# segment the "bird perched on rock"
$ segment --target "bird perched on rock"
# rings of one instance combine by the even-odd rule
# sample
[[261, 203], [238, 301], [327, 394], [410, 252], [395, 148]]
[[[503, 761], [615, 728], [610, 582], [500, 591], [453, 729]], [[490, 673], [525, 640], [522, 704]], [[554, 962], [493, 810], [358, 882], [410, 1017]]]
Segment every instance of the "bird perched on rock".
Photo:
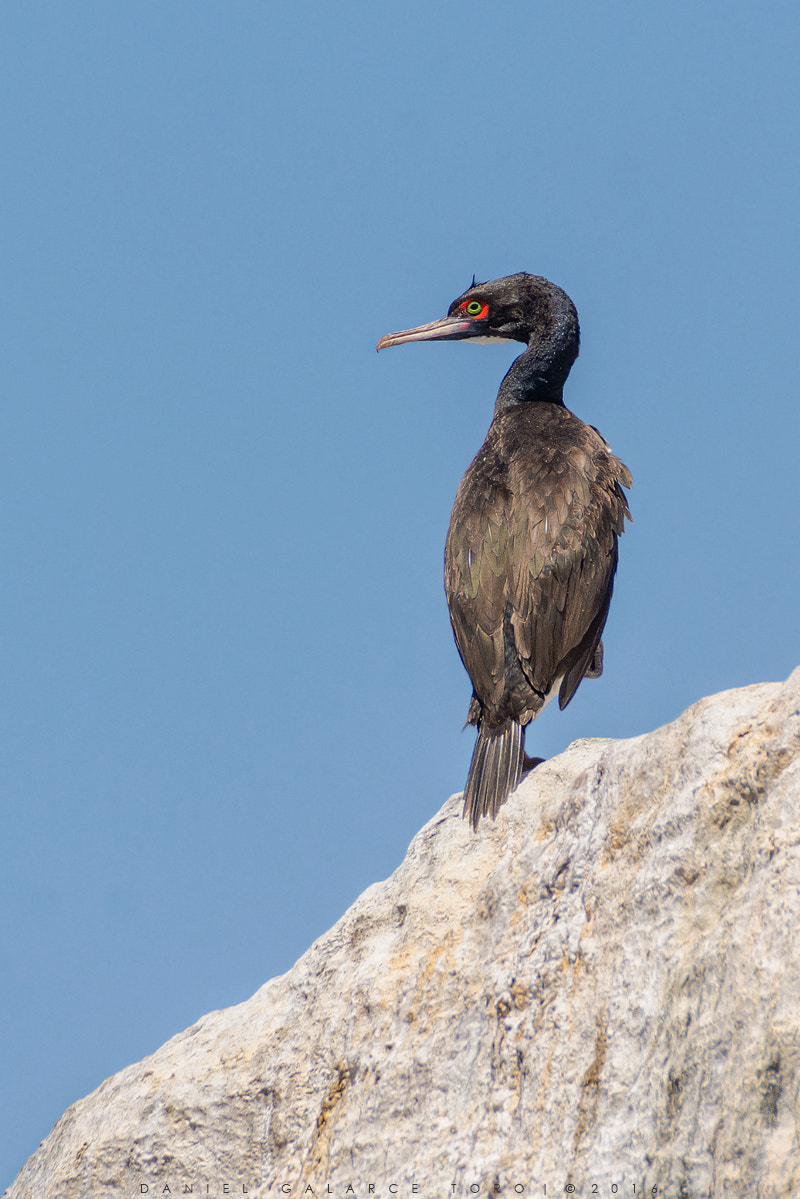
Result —
[[629, 511], [622, 487], [631, 487], [631, 474], [595, 429], [585, 424], [563, 405], [563, 387], [580, 347], [577, 309], [565, 292], [544, 278], [523, 273], [471, 286], [451, 304], [446, 318], [380, 338], [377, 349], [410, 342], [435, 340], [518, 341], [528, 346], [503, 377], [486, 440], [458, 486], [445, 549], [445, 587], [456, 645], [474, 687], [467, 720], [479, 730], [464, 793], [464, 811], [475, 829], [483, 815], [495, 816], [524, 773], [537, 762], [524, 755], [524, 730], [556, 693], [563, 710], [584, 677], [595, 677], [602, 672], [602, 633], [608, 613], [617, 561], [617, 540]]

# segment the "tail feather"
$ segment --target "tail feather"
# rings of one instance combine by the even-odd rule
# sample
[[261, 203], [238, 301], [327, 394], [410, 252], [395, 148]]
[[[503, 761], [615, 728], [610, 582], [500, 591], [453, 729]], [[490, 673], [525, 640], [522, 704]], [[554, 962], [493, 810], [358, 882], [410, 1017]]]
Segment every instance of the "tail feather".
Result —
[[468, 817], [475, 830], [482, 816], [490, 816], [494, 819], [502, 805], [519, 782], [524, 771], [524, 727], [515, 721], [509, 721], [507, 725], [496, 731], [479, 728], [464, 792], [463, 816]]

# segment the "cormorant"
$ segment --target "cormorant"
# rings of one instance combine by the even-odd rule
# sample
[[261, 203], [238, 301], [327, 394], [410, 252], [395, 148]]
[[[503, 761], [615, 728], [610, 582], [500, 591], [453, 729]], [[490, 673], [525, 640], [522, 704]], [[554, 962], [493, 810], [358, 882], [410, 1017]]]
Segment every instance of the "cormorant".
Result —
[[445, 587], [456, 645], [474, 687], [467, 720], [479, 729], [464, 793], [464, 812], [475, 830], [482, 815], [495, 816], [526, 770], [542, 760], [525, 757], [524, 730], [556, 692], [563, 710], [585, 676], [596, 677], [602, 670], [601, 636], [608, 612], [617, 562], [617, 540], [629, 511], [622, 487], [631, 487], [631, 475], [594, 427], [584, 424], [563, 404], [562, 389], [580, 347], [577, 309], [563, 290], [541, 277], [520, 273], [470, 287], [450, 305], [446, 318], [380, 338], [377, 349], [415, 341], [439, 340], [518, 341], [528, 345], [502, 379], [488, 436], [460, 483], [452, 512], [445, 550]]

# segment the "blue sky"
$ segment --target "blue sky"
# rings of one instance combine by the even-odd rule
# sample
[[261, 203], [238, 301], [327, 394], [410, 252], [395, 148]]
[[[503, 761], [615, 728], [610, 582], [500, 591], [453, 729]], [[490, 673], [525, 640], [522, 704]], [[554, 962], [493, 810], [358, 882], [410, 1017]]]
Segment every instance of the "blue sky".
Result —
[[626, 3], [442, 0], [401, 5], [127, 0], [107, 3], [7, 1], [0, 9], [3, 186], [0, 195], [2, 402], [2, 900], [0, 1185], [9, 1181], [67, 1106], [210, 1010], [241, 1001], [294, 961], [367, 885], [393, 871], [414, 833], [464, 781], [473, 735], [462, 731], [470, 690], [452, 642], [441, 585], [443, 541], [458, 480], [482, 441], [512, 349], [438, 343], [373, 353], [380, 334], [438, 317], [470, 281], [525, 270], [552, 278], [575, 299], [582, 322], [582, 351], [566, 389], [567, 405], [601, 430], [633, 472], [633, 524], [624, 536], [602, 680], [584, 685], [565, 714], [550, 708], [529, 736], [529, 752], [550, 756], [579, 736], [628, 737], [654, 729], [709, 692], [786, 676], [798, 662], [798, 137], [798, 6], [786, 2]]

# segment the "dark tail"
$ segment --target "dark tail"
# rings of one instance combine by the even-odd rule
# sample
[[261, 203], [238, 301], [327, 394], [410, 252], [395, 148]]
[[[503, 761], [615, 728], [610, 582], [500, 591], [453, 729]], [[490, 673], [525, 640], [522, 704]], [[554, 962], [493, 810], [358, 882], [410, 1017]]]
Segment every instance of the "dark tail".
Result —
[[490, 816], [494, 819], [502, 805], [520, 781], [524, 770], [524, 727], [514, 721], [509, 721], [507, 725], [495, 731], [479, 729], [464, 792], [463, 816], [468, 817], [475, 831], [482, 816]]

